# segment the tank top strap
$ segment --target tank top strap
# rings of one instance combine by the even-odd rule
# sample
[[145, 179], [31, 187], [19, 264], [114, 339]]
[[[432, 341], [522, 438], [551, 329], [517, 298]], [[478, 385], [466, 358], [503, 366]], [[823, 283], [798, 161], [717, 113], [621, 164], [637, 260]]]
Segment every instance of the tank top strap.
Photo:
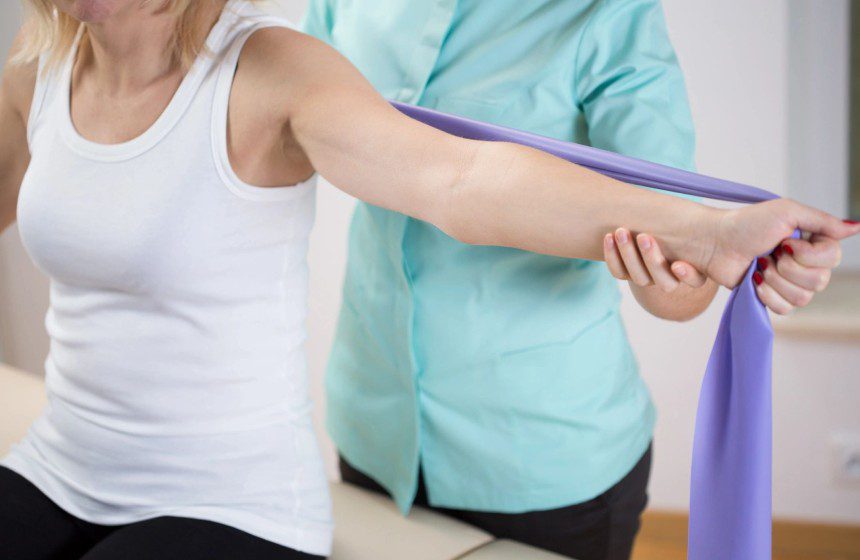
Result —
[[[70, 63], [66, 60], [49, 66], [50, 53], [44, 52], [38, 57], [36, 79], [26, 126], [28, 146], [31, 154], [35, 149], [35, 143], [40, 135], [41, 131], [53, 123], [51, 111], [61, 93], [61, 83], [66, 67]], [[76, 48], [79, 39], [76, 38], [73, 44]]]
[[228, 77], [231, 81], [243, 47], [252, 34], [261, 29], [273, 27], [281, 27], [295, 30], [299, 30], [290, 20], [265, 12], [247, 0], [236, 0], [229, 3], [225, 10], [230, 10], [234, 15], [234, 26], [226, 32], [216, 49], [215, 44], [209, 49], [222, 55], [216, 58], [219, 69], [218, 87], [221, 89], [230, 87], [230, 83], [223, 83]]
[[[196, 97], [201, 86], [207, 78], [217, 72], [224, 51], [236, 36], [248, 25], [243, 15], [249, 7], [245, 0], [229, 0], [207, 36], [204, 51], [196, 57], [165, 109], [152, 125], [140, 135], [128, 141], [116, 144], [102, 144], [90, 141], [79, 135], [72, 122], [70, 112], [72, 77], [79, 44], [80, 33], [62, 64], [39, 77], [34, 97], [34, 108], [39, 108], [31, 117], [28, 135], [35, 141], [35, 133], [45, 126], [55, 127], [68, 146], [78, 154], [93, 160], [117, 162], [133, 158], [153, 148], [179, 123]], [[50, 110], [50, 118], [39, 118], [42, 112], [47, 115]]]
[[231, 38], [224, 47], [218, 62], [217, 73], [214, 78], [211, 130], [214, 162], [217, 170], [227, 188], [242, 198], [259, 201], [284, 201], [301, 197], [315, 186], [316, 175], [299, 184], [263, 188], [251, 185], [241, 180], [236, 174], [229, 161], [227, 139], [229, 100], [240, 55], [247, 41], [255, 32], [265, 28], [280, 27], [296, 30], [295, 25], [289, 20], [266, 13], [248, 2], [243, 2], [236, 6], [239, 16], [238, 25], [231, 33]]
[[45, 66], [47, 56], [43, 54], [39, 58], [38, 62], [36, 80], [32, 99], [29, 111], [27, 125], [27, 140], [31, 153], [33, 150], [33, 141], [34, 133], [40, 118], [45, 100], [50, 81], [45, 74]]

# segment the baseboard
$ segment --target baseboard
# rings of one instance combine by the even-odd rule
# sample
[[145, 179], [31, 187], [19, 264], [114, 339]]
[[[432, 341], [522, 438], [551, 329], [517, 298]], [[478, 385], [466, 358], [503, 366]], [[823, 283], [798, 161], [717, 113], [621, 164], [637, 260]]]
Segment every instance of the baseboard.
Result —
[[[773, 526], [773, 547], [775, 556], [788, 557], [824, 556], [842, 560], [851, 560], [860, 559], [860, 525], [848, 525], [813, 523], [790, 520], [775, 520]], [[649, 511], [644, 514], [640, 538], [655, 543], [664, 542], [682, 546], [686, 542], [688, 517], [685, 513], [658, 511]]]

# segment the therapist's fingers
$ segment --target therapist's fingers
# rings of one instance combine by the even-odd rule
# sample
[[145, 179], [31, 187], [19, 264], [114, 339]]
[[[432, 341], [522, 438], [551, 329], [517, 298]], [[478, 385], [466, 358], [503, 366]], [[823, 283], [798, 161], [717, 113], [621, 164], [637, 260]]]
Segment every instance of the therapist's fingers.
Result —
[[783, 298], [770, 284], [765, 282], [761, 271], [756, 271], [753, 275], [753, 280], [756, 285], [756, 292], [760, 300], [773, 312], [782, 315], [786, 315], [790, 313], [794, 310], [794, 306]]
[[604, 259], [612, 276], [620, 280], [628, 280], [629, 276], [619, 253], [612, 233], [608, 233], [604, 238], [603, 247]]
[[707, 281], [707, 277], [690, 264], [684, 261], [676, 261], [671, 264], [671, 270], [675, 277], [681, 282], [693, 288], [699, 288], [705, 285]]
[[781, 245], [783, 252], [791, 257], [804, 267], [815, 268], [834, 268], [840, 264], [842, 257], [842, 250], [839, 242], [829, 237], [813, 234], [808, 240], [800, 239], [792, 239], [784, 241]]
[[638, 286], [643, 287], [653, 285], [654, 282], [639, 252], [639, 250], [629, 230], [622, 228], [618, 228], [615, 232], [614, 239], [629, 276], [629, 280]]
[[672, 272], [669, 263], [663, 254], [659, 246], [654, 238], [647, 234], [642, 233], [636, 236], [636, 241], [641, 257], [650, 276], [656, 286], [665, 292], [672, 292], [681, 284]]

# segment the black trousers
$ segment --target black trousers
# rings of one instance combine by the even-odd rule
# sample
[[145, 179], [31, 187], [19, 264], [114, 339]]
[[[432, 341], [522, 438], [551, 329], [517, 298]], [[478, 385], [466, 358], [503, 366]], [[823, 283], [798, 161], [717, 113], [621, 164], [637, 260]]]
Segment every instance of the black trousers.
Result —
[[[414, 503], [480, 528], [496, 537], [514, 540], [579, 560], [629, 560], [635, 538], [640, 526], [640, 516], [647, 504], [647, 485], [650, 475], [652, 451], [650, 447], [629, 473], [617, 484], [597, 497], [585, 502], [561, 508], [513, 514], [430, 507], [423, 479], [419, 473], [419, 486]], [[341, 457], [339, 462], [343, 481], [377, 492], [387, 493], [377, 482], [353, 467]]]
[[81, 520], [63, 511], [28, 481], [13, 471], [0, 466], [0, 560], [282, 560], [314, 560], [322, 557], [302, 553], [273, 543], [228, 526], [208, 521], [176, 517], [161, 517], [121, 526], [103, 526]]

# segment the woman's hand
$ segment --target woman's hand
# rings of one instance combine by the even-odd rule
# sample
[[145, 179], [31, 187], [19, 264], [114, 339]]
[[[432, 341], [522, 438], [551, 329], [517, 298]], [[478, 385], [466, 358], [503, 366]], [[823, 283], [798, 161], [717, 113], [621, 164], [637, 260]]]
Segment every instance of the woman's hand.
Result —
[[829, 283], [832, 269], [841, 262], [841, 249], [838, 241], [821, 235], [811, 235], [808, 240], [800, 239], [787, 239], [768, 257], [757, 258], [757, 271], [752, 275], [759, 298], [775, 313], [785, 315], [797, 308], [808, 305], [816, 293], [824, 290]]
[[[832, 270], [841, 262], [841, 250], [839, 242], [829, 237], [813, 234], [807, 239], [786, 239], [767, 257], [759, 257], [753, 279], [759, 299], [774, 313], [785, 315], [797, 308], [807, 306], [818, 292], [823, 291], [829, 283]], [[689, 263], [681, 261], [670, 262], [664, 255], [655, 239], [651, 236], [643, 233], [634, 237], [630, 231], [624, 228], [620, 228], [604, 237], [604, 258], [610, 271], [615, 278], [628, 281], [636, 294], [636, 288], [656, 287], [669, 295], [684, 285], [699, 289], [707, 282], [707, 277]], [[650, 311], [641, 298], [637, 294], [637, 299]], [[845, 222], [848, 227], [855, 225], [851, 222]]]
[[[760, 255], [767, 254], [786, 242], [800, 248], [804, 267], [829, 270], [838, 265], [840, 256], [839, 241], [860, 233], [860, 223], [840, 220], [824, 212], [787, 199], [778, 199], [723, 212], [712, 225], [713, 229], [706, 234], [715, 240], [711, 255], [696, 265], [700, 271], [724, 286], [733, 287], [740, 282], [753, 259]], [[811, 279], [812, 274], [790, 265], [783, 265], [780, 273], [788, 274], [792, 284], [801, 286], [808, 291], [818, 286]], [[812, 233], [811, 241], [789, 240], [795, 229]], [[788, 285], [778, 293], [789, 295]], [[825, 271], [817, 269], [818, 276]], [[768, 297], [768, 302], [773, 303], [773, 298]]]

